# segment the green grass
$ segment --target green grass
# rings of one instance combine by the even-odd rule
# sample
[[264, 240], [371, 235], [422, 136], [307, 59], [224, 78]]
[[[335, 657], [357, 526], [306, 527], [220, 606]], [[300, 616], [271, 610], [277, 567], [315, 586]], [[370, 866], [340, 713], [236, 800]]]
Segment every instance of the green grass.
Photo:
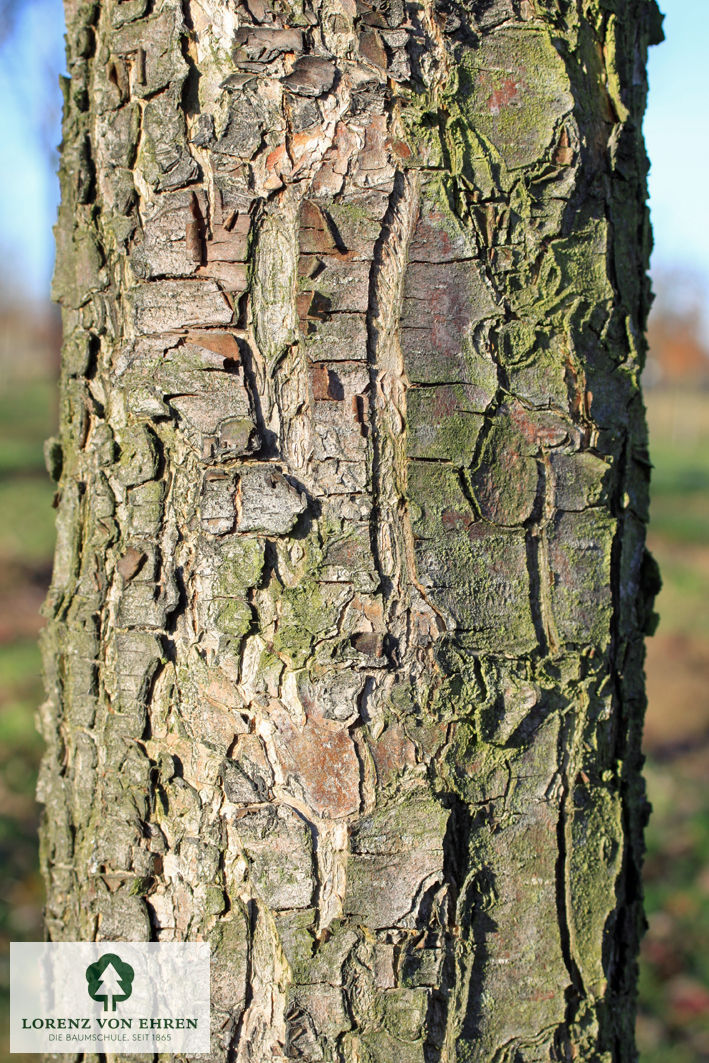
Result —
[[[25, 685], [29, 682], [40, 682], [41, 663], [39, 650], [35, 639], [17, 641], [0, 646], [0, 704], [4, 695], [11, 691], [19, 684]], [[0, 743], [5, 735], [0, 728]]]
[[[653, 467], [651, 486], [651, 532], [679, 544], [698, 544], [709, 545], [709, 445], [693, 443], [683, 447], [678, 443], [651, 436], [651, 456]], [[709, 416], [709, 397], [707, 403], [707, 416]]]
[[653, 536], [650, 542], [652, 551], [660, 567], [663, 585], [655, 606], [660, 618], [659, 633], [664, 634], [681, 634], [694, 639], [700, 638], [709, 640], [709, 549], [700, 557], [695, 556], [687, 544], [684, 553], [663, 539], [657, 539]]
[[34, 441], [18, 439], [0, 440], [0, 477], [11, 475], [33, 473], [41, 476], [44, 472], [44, 465], [43, 450], [38, 447]]
[[52, 508], [54, 489], [44, 468], [43, 441], [52, 432], [55, 420], [56, 388], [53, 382], [40, 380], [3, 387], [0, 393], [0, 512], [3, 516], [0, 525], [0, 560], [8, 562], [16, 561], [32, 564], [51, 558], [54, 539], [54, 516]]
[[[709, 637], [709, 443], [693, 440], [685, 445], [651, 432], [651, 454], [653, 463], [649, 533], [651, 548], [660, 566], [664, 586], [655, 607], [661, 616], [661, 633], [681, 633], [695, 637]], [[709, 395], [706, 399], [706, 418], [709, 423]]]
[[[11, 940], [36, 939], [41, 935], [41, 916], [42, 890], [37, 858], [38, 808], [34, 799], [37, 770], [42, 744], [35, 727], [35, 712], [43, 697], [39, 651], [33, 639], [0, 646], [0, 942], [5, 952]], [[0, 1012], [6, 1012], [7, 988], [7, 972], [3, 969], [0, 979]], [[6, 1015], [0, 1014], [0, 1025], [7, 1029]]]
[[[35, 713], [44, 696], [39, 649], [34, 640], [23, 640], [0, 646], [0, 788], [15, 797], [25, 798], [33, 796], [36, 770], [43, 743], [35, 727]], [[5, 837], [11, 830], [3, 815], [0, 836]], [[34, 809], [28, 811], [34, 817]]]
[[[43, 743], [35, 727], [35, 712], [43, 697], [39, 651], [35, 641], [28, 639], [0, 646], [0, 943], [2, 953], [7, 955], [10, 941], [41, 939], [42, 885], [38, 869], [37, 844], [38, 808], [34, 799], [37, 769]], [[0, 1030], [7, 1031], [9, 1026], [7, 965], [3, 963], [0, 972]]]
[[[646, 834], [647, 853], [644, 877], [645, 905], [649, 923], [640, 965], [640, 1014], [638, 1030], [641, 1063], [694, 1063], [709, 1058], [709, 1008], [702, 1001], [709, 988], [709, 799], [705, 781], [709, 759], [706, 750], [658, 764], [650, 760], [646, 770], [648, 793], [654, 809]], [[650, 451], [652, 461], [650, 543], [661, 569], [663, 588], [656, 604], [660, 616], [660, 634], [685, 637], [695, 647], [709, 644], [709, 395], [676, 393], [649, 395]], [[695, 1010], [681, 1006], [688, 993], [698, 1002]], [[686, 719], [692, 720], [691, 706], [687, 706]]]
[[[706, 901], [709, 890], [709, 805], [704, 780], [706, 757], [696, 756], [683, 763], [649, 764], [646, 773], [654, 811], [646, 834], [645, 901], [649, 929], [643, 945], [643, 961], [640, 965], [640, 1017], [641, 1063], [657, 1063], [661, 1060], [700, 1060], [709, 1052], [709, 1007], [700, 1005], [709, 988], [709, 906]], [[690, 994], [699, 1004], [694, 1010], [682, 1004]]]
[[651, 534], [659, 536], [678, 544], [695, 545], [709, 545], [709, 498], [704, 496], [688, 497], [676, 496], [672, 497], [655, 494], [651, 506]]
[[[38, 807], [33, 799], [42, 741], [35, 727], [35, 713], [43, 697], [39, 649], [33, 637], [0, 644], [0, 938], [5, 956], [10, 940], [31, 940], [41, 938], [42, 887], [38, 869], [37, 843]], [[21, 589], [23, 574], [47, 564], [53, 551], [54, 535], [53, 487], [44, 469], [43, 440], [55, 430], [56, 386], [51, 380], [35, 380], [2, 388], [0, 397], [0, 562], [5, 568], [5, 583]], [[0, 967], [0, 1029], [8, 1030], [8, 972], [5, 962]]]
[[[43, 743], [35, 727], [35, 713], [45, 695], [41, 675], [41, 660], [38, 646], [34, 640], [24, 640], [0, 646], [0, 786], [14, 795], [28, 797], [33, 796], [36, 770]], [[0, 836], [4, 836], [9, 829], [3, 817]]]
[[44, 561], [52, 555], [54, 544], [54, 511], [52, 507], [54, 489], [47, 476], [0, 479], [0, 513], [4, 514], [0, 527], [0, 558], [4, 561], [18, 561], [32, 565]]
[[11, 386], [5, 385], [0, 391], [0, 477], [11, 473], [40, 471], [44, 469], [43, 448], [44, 439], [53, 432], [56, 420], [57, 390], [54, 381], [36, 380], [29, 382], [15, 383]]
[[34, 379], [25, 381], [18, 381], [0, 386], [0, 441], [18, 436], [35, 443], [41, 441], [54, 423], [56, 416], [58, 392], [56, 382], [48, 379]]
[[661, 496], [685, 497], [706, 493], [709, 489], [709, 453], [704, 444], [693, 443], [685, 447], [678, 443], [651, 437], [651, 459], [653, 464], [652, 483], [652, 493], [654, 498]]
[[694, 1050], [691, 1046], [675, 1045], [663, 1044], [656, 1049], [643, 1052], [640, 1058], [642, 1063], [698, 1063], [698, 1059]]

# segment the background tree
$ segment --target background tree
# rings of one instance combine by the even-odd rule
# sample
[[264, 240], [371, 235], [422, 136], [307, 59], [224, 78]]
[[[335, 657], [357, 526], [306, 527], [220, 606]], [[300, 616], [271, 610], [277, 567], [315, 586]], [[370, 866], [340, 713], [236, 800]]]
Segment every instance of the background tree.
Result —
[[40, 777], [48, 932], [52, 938], [209, 939], [213, 948], [213, 1059], [366, 1061], [633, 1060], [635, 958], [641, 921], [639, 872], [646, 805], [640, 771], [643, 644], [656, 577], [644, 548], [649, 463], [640, 390], [649, 246], [641, 133], [646, 45], [660, 36], [658, 11], [650, 0], [556, 0], [247, 2], [111, 0], [70, 6], [56, 290], [65, 314], [61, 434], [47, 449], [59, 486], [58, 539], [45, 645], [48, 694], [41, 721], [48, 748]]

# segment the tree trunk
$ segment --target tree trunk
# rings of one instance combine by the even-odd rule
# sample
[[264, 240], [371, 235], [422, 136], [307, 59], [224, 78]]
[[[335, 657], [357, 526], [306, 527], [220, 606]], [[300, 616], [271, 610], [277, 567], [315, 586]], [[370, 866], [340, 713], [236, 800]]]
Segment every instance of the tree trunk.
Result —
[[61, 433], [47, 448], [59, 484], [58, 541], [45, 640], [48, 698], [40, 717], [47, 748], [39, 783], [50, 939], [208, 940], [212, 947], [212, 1060], [406, 1063], [632, 1059], [637, 944], [641, 925], [643, 642], [657, 576], [644, 547], [649, 463], [641, 391], [649, 243], [642, 139], [646, 46], [661, 36], [655, 0], [292, 0], [133, 0], [67, 3], [68, 55], [55, 292], [65, 311]]

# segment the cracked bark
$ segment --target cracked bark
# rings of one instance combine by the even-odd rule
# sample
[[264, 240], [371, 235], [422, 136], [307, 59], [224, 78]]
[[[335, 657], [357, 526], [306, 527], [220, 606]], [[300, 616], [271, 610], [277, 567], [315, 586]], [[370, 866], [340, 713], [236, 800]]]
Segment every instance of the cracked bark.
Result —
[[649, 462], [639, 380], [648, 297], [644, 154], [641, 137], [647, 45], [661, 36], [652, 0], [382, 0], [269, 5], [265, 0], [112, 0], [70, 6], [56, 284], [65, 324], [60, 439], [49, 446], [59, 477], [55, 574], [46, 607], [42, 854], [50, 939], [208, 940], [212, 946], [212, 1059], [243, 1063], [293, 1059], [347, 1063], [448, 1063], [634, 1059], [635, 958], [641, 925], [643, 648], [657, 576], [644, 547]]

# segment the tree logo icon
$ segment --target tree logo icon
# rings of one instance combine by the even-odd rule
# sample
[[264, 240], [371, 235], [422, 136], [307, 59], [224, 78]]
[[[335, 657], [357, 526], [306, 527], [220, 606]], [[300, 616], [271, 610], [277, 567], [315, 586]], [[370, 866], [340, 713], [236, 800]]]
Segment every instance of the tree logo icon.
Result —
[[88, 985], [88, 992], [91, 998], [96, 1001], [103, 1000], [104, 1004], [104, 1011], [115, 1011], [117, 1002], [126, 1001], [131, 995], [134, 976], [134, 969], [117, 955], [112, 953], [106, 953], [95, 962], [87, 967], [85, 974]]

